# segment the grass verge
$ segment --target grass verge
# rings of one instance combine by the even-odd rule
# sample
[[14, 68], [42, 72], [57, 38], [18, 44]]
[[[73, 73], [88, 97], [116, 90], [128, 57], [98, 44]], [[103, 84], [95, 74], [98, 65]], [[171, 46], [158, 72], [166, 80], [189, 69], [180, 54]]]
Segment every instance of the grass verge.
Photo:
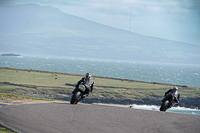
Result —
[[54, 101], [56, 100], [45, 98], [41, 98], [35, 97], [25, 96], [13, 94], [5, 93], [0, 93], [0, 100], [35, 100], [50, 101]]
[[14, 132], [0, 125], [0, 133], [17, 133], [15, 132]]

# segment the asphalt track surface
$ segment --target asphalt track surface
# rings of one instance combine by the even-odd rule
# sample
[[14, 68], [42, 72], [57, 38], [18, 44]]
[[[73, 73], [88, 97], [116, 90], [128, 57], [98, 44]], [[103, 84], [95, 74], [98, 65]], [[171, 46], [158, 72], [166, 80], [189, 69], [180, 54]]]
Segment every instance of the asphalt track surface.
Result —
[[170, 133], [200, 133], [200, 115], [194, 115], [182, 114], [166, 112], [143, 110], [122, 107], [99, 105], [93, 105], [85, 104], [71, 105], [67, 103], [46, 103], [41, 104], [31, 104], [0, 107], [0, 122], [5, 125], [21, 133]]

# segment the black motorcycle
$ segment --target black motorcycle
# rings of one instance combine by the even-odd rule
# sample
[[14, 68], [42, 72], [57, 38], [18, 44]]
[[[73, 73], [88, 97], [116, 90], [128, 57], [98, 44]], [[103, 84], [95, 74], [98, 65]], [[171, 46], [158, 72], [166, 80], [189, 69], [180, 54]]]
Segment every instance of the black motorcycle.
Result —
[[76, 104], [81, 101], [84, 100], [87, 95], [84, 95], [84, 93], [86, 89], [85, 85], [84, 84], [80, 84], [76, 90], [75, 89], [75, 93], [74, 91], [71, 99], [70, 102], [72, 104]]
[[160, 111], [165, 111], [170, 108], [174, 106], [176, 104], [174, 96], [172, 93], [169, 93], [169, 95], [168, 93], [162, 101], [161, 108], [160, 106]]

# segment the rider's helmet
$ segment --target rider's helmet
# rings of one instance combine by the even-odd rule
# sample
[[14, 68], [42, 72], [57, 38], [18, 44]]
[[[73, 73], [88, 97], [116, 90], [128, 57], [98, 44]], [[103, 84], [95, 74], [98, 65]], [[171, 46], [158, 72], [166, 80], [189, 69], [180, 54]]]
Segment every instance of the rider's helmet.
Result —
[[84, 77], [91, 78], [91, 74], [90, 73], [86, 73], [86, 76]]
[[178, 87], [175, 86], [171, 89], [175, 89], [178, 90]]

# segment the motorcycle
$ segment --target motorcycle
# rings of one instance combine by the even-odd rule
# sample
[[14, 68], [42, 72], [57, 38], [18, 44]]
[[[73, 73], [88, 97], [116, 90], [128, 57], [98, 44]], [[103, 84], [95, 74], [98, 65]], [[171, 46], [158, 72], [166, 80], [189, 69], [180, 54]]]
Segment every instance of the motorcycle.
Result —
[[73, 94], [71, 100], [70, 99], [70, 104], [76, 104], [81, 101], [84, 100], [87, 95], [84, 95], [84, 91], [85, 93], [86, 88], [84, 84], [80, 84], [76, 90]]
[[161, 104], [160, 111], [164, 111], [164, 112], [168, 109], [172, 107], [176, 104], [174, 96], [172, 93], [170, 93], [166, 95], [164, 99], [163, 99]]

